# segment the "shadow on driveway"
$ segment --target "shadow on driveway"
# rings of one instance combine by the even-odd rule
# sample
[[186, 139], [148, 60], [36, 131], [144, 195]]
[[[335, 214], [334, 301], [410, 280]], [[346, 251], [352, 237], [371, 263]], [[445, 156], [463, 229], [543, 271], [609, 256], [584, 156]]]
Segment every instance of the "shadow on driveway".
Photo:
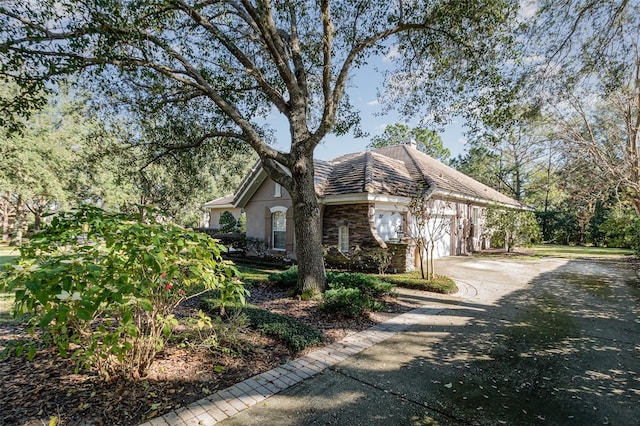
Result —
[[[478, 424], [637, 425], [640, 418], [640, 287], [637, 276], [628, 264], [620, 261], [564, 261], [554, 264], [537, 261], [513, 261], [461, 259], [451, 261], [447, 275], [462, 277], [476, 286], [480, 295], [477, 300], [465, 300], [435, 315], [425, 315], [421, 323], [348, 359], [322, 374], [308, 380], [228, 420], [225, 424], [394, 424]], [[437, 296], [424, 293], [422, 303], [442, 302]], [[488, 287], [499, 297], [481, 297]], [[519, 269], [534, 271], [531, 275], [513, 272]]]

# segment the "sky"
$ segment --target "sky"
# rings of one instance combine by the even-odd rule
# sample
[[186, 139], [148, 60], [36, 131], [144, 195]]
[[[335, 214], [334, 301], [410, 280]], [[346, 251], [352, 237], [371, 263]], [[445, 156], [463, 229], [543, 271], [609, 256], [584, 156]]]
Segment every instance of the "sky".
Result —
[[[351, 134], [338, 137], [330, 134], [316, 149], [314, 154], [316, 159], [325, 160], [330, 160], [341, 155], [365, 150], [370, 141], [371, 137], [381, 134], [386, 126], [397, 123], [403, 123], [413, 127], [419, 125], [419, 117], [414, 117], [408, 121], [393, 111], [383, 114], [383, 107], [377, 98], [377, 93], [382, 84], [382, 75], [376, 68], [387, 69], [399, 51], [391, 45], [385, 57], [369, 57], [369, 64], [355, 71], [352, 81], [352, 85], [347, 89], [351, 102], [360, 113], [362, 130], [370, 135], [365, 138], [356, 138]], [[466, 149], [465, 127], [463, 119], [458, 117], [451, 117], [450, 124], [441, 129], [436, 129], [443, 141], [444, 147], [450, 150], [452, 159], [464, 153]], [[276, 129], [277, 138], [284, 142], [275, 147], [288, 152], [290, 142], [288, 126], [284, 117], [275, 112], [268, 119]], [[521, 20], [530, 20], [534, 15], [538, 6], [536, 0], [520, 0], [520, 7], [519, 16]]]
[[[351, 102], [360, 113], [362, 130], [370, 135], [365, 138], [355, 138], [351, 133], [343, 136], [328, 135], [316, 149], [314, 154], [315, 159], [329, 160], [345, 154], [364, 151], [373, 136], [381, 134], [387, 125], [402, 123], [414, 127], [419, 125], [419, 117], [412, 118], [408, 121], [393, 110], [383, 114], [384, 109], [377, 98], [378, 89], [382, 84], [382, 74], [374, 68], [386, 68], [393, 53], [392, 48], [387, 56], [378, 58], [370, 58], [370, 64], [354, 72], [352, 84], [347, 89]], [[444, 147], [450, 150], [452, 158], [464, 153], [466, 140], [463, 134], [464, 130], [464, 124], [461, 119], [454, 117], [448, 125], [439, 131]], [[276, 130], [277, 139], [283, 141], [274, 147], [288, 152], [290, 140], [287, 120], [275, 110], [269, 118], [271, 126]]]

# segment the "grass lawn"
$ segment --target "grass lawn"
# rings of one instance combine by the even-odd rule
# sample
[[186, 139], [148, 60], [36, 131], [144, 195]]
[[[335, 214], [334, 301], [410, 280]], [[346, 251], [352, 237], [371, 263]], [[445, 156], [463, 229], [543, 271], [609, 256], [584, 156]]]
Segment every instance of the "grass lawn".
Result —
[[577, 246], [555, 245], [537, 245], [529, 249], [524, 250], [527, 251], [532, 251], [534, 255], [556, 257], [572, 258], [591, 257], [616, 257], [629, 255], [633, 255], [634, 251], [630, 249], [593, 247]]
[[[11, 318], [10, 311], [14, 301], [13, 294], [0, 292], [0, 325], [7, 324], [15, 321]], [[0, 267], [4, 264], [12, 260], [18, 256], [18, 251], [13, 247], [4, 246], [0, 246]]]
[[13, 259], [19, 255], [18, 250], [14, 247], [4, 246], [0, 246], [0, 265], [2, 265]]
[[385, 275], [379, 275], [379, 278], [386, 282], [393, 284], [400, 287], [410, 288], [433, 292], [445, 294], [453, 293], [457, 291], [457, 288], [454, 281], [453, 281], [447, 277], [436, 275], [435, 279], [430, 281], [422, 279], [420, 270], [415, 270], [399, 274]]
[[254, 267], [246, 265], [236, 265], [236, 266], [240, 273], [240, 278], [245, 284], [249, 288], [253, 285], [268, 281], [268, 276], [273, 273], [283, 272], [282, 270], [272, 269], [265, 269], [258, 267]]

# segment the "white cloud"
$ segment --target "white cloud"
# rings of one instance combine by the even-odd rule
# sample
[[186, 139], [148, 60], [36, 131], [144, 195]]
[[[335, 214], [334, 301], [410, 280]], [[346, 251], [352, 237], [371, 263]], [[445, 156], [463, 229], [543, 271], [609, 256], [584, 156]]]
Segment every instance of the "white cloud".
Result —
[[395, 45], [392, 45], [387, 53], [384, 57], [384, 62], [391, 62], [392, 60], [400, 55], [399, 48], [397, 44], [393, 44]]
[[377, 99], [375, 100], [374, 100], [367, 102], [367, 105], [372, 106], [379, 105], [379, 100]]
[[534, 17], [538, 10], [537, 0], [521, 0], [519, 5], [518, 18], [522, 21], [529, 20]]

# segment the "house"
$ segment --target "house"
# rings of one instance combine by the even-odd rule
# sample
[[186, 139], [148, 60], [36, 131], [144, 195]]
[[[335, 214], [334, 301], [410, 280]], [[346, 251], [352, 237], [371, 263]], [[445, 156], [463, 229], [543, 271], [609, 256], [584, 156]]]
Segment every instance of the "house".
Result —
[[[499, 205], [512, 208], [525, 208], [519, 202], [465, 175], [417, 150], [413, 142], [405, 144], [345, 155], [330, 161], [315, 161], [315, 186], [321, 205], [323, 245], [327, 251], [337, 252], [346, 259], [355, 254], [372, 253], [377, 250], [386, 250], [393, 255], [392, 268], [397, 271], [412, 270], [419, 261], [415, 244], [407, 236], [415, 220], [410, 213], [408, 206], [420, 189], [427, 189], [433, 200], [438, 200], [442, 207], [436, 219], [444, 230], [437, 238], [434, 257], [464, 254], [489, 247], [483, 231], [483, 209], [490, 205]], [[295, 248], [291, 199], [285, 189], [269, 178], [258, 162], [243, 181], [233, 196], [211, 201], [204, 206], [210, 209], [212, 219], [225, 210], [240, 209], [246, 213], [247, 239], [261, 242], [263, 253], [295, 259]]]
[[233, 204], [234, 199], [234, 195], [230, 194], [208, 202], [203, 205], [205, 211], [209, 211], [208, 220], [205, 227], [216, 231], [221, 228], [220, 219], [222, 214], [226, 211], [232, 214], [235, 219], [238, 220], [242, 212], [242, 208], [238, 207]]

